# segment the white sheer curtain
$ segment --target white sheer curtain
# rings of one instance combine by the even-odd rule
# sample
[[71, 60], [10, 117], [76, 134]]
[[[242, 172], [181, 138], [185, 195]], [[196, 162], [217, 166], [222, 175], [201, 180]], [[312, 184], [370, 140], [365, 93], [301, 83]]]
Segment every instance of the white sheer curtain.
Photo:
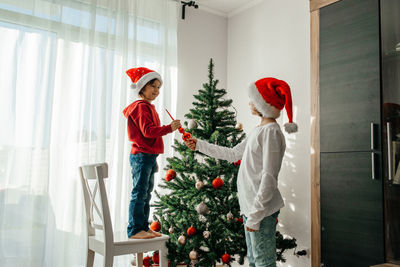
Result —
[[[77, 167], [82, 164], [106, 161], [110, 164], [110, 178], [107, 185], [114, 229], [118, 231], [126, 229], [131, 185], [129, 159], [130, 145], [126, 137], [126, 121], [121, 112], [133, 99], [129, 91], [129, 80], [124, 71], [135, 66], [145, 66], [159, 71], [165, 80], [156, 104], [164, 125], [170, 121], [165, 115], [164, 107], [175, 113], [177, 84], [177, 1], [167, 0], [0, 0], [0, 122], [2, 126], [0, 133], [0, 267], [84, 266], [86, 254], [86, 233], [82, 193], [78, 177]], [[158, 162], [163, 167], [165, 157], [172, 154], [170, 147], [173, 135], [164, 138], [166, 153]], [[117, 260], [114, 266], [128, 266], [127, 260]]]

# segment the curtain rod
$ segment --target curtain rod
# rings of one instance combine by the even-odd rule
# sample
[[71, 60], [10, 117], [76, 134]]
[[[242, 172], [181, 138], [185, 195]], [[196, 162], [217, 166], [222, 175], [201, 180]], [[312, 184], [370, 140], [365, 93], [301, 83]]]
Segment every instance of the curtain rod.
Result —
[[190, 1], [184, 2], [186, 1], [181, 1], [182, 7], [182, 20], [186, 19], [185, 18], [185, 10], [186, 6], [191, 7], [195, 7], [193, 8], [198, 9], [199, 6], [197, 5], [195, 1]]

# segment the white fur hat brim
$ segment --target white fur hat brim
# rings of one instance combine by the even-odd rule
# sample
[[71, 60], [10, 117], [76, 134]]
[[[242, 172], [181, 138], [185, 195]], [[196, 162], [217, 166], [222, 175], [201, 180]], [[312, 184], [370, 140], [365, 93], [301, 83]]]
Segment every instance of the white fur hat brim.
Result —
[[133, 91], [134, 95], [138, 95], [141, 89], [149, 82], [154, 79], [158, 79], [162, 85], [163, 82], [160, 74], [154, 71], [146, 74], [141, 77], [136, 84], [134, 83], [130, 84], [132, 85], [130, 86]]
[[257, 87], [254, 83], [250, 83], [252, 84], [248, 87], [248, 95], [250, 99], [256, 108], [262, 115], [264, 117], [277, 119], [280, 115], [280, 110], [266, 102], [258, 91]]

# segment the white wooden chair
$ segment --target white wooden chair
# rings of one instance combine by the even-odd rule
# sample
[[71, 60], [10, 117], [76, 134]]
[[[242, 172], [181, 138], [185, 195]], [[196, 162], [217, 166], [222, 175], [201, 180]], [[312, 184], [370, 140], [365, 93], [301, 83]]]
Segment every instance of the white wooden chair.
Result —
[[[136, 267], [143, 267], [143, 252], [159, 250], [160, 267], [168, 267], [166, 243], [170, 236], [165, 235], [156, 238], [140, 240], [127, 238], [126, 233], [115, 233], [114, 236], [111, 220], [107, 197], [105, 188], [104, 179], [108, 177], [108, 167], [107, 163], [100, 163], [98, 164], [87, 165], [79, 167], [80, 174], [83, 190], [85, 204], [88, 239], [88, 250], [86, 267], [93, 267], [95, 252], [104, 256], [104, 267], [113, 267], [114, 256], [130, 254], [136, 254]], [[95, 185], [92, 191], [87, 180], [94, 180]], [[95, 223], [93, 210], [98, 215], [100, 223]], [[99, 190], [99, 204], [96, 204], [96, 194]]]

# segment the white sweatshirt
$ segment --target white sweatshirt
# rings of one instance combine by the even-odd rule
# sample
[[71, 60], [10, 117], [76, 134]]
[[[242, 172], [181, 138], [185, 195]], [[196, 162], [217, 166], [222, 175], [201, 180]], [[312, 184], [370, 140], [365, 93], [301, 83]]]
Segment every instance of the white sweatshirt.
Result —
[[226, 160], [230, 162], [235, 162], [241, 159], [241, 163], [237, 179], [238, 196], [241, 213], [247, 217], [247, 221], [246, 226], [255, 230], [259, 230], [260, 224], [263, 218], [271, 215], [281, 209], [285, 205], [279, 190], [277, 181], [283, 158], [286, 146], [285, 139], [277, 123], [268, 123], [268, 124], [254, 128], [247, 137], [239, 144], [232, 148], [223, 147], [211, 144], [201, 140], [197, 141], [196, 149], [205, 154], [214, 158]]

